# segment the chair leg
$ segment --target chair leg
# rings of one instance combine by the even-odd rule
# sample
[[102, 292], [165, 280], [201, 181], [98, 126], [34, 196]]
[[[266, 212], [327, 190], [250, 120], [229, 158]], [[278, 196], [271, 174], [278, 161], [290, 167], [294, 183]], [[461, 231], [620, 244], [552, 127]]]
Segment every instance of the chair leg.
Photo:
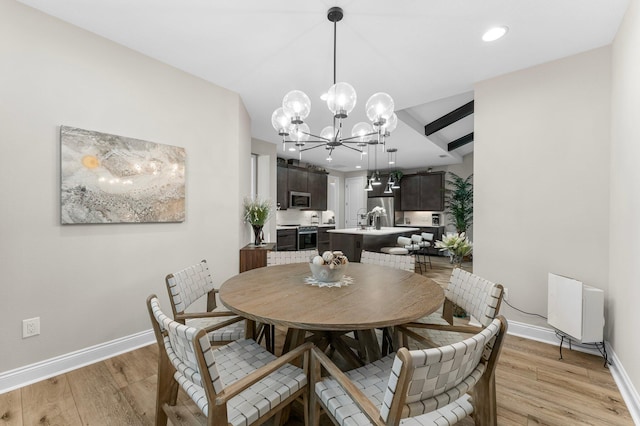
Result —
[[316, 360], [313, 354], [310, 358], [308, 392], [309, 390], [308, 401], [308, 409], [309, 423], [305, 423], [305, 425], [315, 426], [319, 426], [320, 420], [321, 408], [315, 390], [315, 385], [321, 378], [321, 364]]
[[486, 374], [481, 377], [479, 382], [475, 385], [472, 391], [472, 397], [474, 409], [474, 423], [478, 426], [497, 426], [497, 406], [496, 397], [495, 374], [488, 376]]
[[166, 426], [168, 421], [166, 413], [162, 407], [166, 404], [173, 407], [176, 404], [178, 391], [178, 384], [174, 377], [175, 369], [169, 360], [164, 348], [160, 348], [158, 365], [157, 388], [156, 411], [156, 418], [155, 422], [156, 426]]

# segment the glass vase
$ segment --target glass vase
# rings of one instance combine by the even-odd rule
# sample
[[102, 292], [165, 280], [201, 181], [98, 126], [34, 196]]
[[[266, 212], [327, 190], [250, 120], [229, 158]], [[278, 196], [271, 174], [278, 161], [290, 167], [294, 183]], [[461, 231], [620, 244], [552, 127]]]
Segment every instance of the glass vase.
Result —
[[256, 225], [252, 224], [252, 226], [254, 234], [254, 245], [256, 246], [260, 246], [264, 245], [264, 240], [263, 225]]

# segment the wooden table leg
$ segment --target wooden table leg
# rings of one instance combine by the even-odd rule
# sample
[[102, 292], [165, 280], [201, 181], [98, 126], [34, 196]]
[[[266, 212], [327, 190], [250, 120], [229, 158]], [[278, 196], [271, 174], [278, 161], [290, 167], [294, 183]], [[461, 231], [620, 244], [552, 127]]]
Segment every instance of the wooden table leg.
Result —
[[257, 336], [256, 335], [256, 322], [252, 320], [248, 319], [245, 319], [245, 335], [247, 339], [251, 339], [256, 340]]
[[371, 329], [369, 330], [360, 330], [359, 335], [362, 340], [366, 353], [366, 359], [368, 363], [370, 363], [380, 359], [381, 357], [381, 353], [375, 333], [375, 329]]

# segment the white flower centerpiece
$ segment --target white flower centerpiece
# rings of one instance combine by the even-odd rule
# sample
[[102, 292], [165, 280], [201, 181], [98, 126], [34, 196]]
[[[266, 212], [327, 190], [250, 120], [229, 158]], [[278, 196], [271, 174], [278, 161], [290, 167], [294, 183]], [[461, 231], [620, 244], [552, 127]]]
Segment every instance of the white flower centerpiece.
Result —
[[380, 206], [376, 206], [369, 212], [368, 213], [369, 216], [373, 217], [373, 221], [376, 229], [379, 230], [381, 229], [381, 224], [380, 217], [385, 216], [386, 216], [386, 210], [384, 207]]
[[311, 258], [309, 265], [311, 271], [314, 279], [320, 282], [340, 282], [344, 276], [349, 262], [346, 256], [340, 251], [325, 251], [321, 255], [317, 255]]
[[437, 240], [434, 246], [442, 251], [448, 251], [451, 259], [451, 263], [460, 266], [464, 257], [472, 253], [473, 249], [472, 244], [464, 232], [460, 233], [450, 234], [444, 235], [441, 241]]

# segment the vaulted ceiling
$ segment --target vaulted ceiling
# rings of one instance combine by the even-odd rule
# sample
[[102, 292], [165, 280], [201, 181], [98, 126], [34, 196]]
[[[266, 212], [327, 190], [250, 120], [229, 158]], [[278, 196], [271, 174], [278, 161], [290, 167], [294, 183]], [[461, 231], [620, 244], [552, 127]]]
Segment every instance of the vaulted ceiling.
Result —
[[[277, 144], [281, 140], [271, 125], [271, 114], [281, 104], [283, 95], [294, 88], [306, 92], [313, 102], [308, 123], [314, 133], [333, 121], [325, 103], [318, 98], [333, 82], [333, 24], [327, 20], [326, 13], [331, 6], [342, 6], [345, 16], [337, 28], [337, 80], [350, 82], [358, 93], [358, 103], [345, 124], [347, 133], [358, 121], [365, 121], [364, 104], [369, 96], [380, 91], [388, 92], [394, 99], [400, 124], [388, 140], [388, 146], [398, 148], [398, 163], [401, 168], [417, 168], [455, 163], [474, 148], [472, 143], [448, 152], [448, 143], [473, 131], [473, 114], [428, 136], [424, 132], [424, 125], [473, 100], [473, 83], [503, 74], [610, 44], [615, 36], [629, 0], [393, 0], [247, 0], [232, 2], [195, 0], [19, 0], [49, 14], [240, 94], [251, 116], [253, 137]], [[361, 156], [350, 150], [338, 147], [329, 166], [322, 148], [305, 153], [302, 160], [345, 171], [355, 170]], [[485, 30], [496, 25], [506, 25], [510, 29], [504, 38], [488, 44], [480, 39]], [[279, 150], [283, 157], [297, 157], [297, 153]]]

